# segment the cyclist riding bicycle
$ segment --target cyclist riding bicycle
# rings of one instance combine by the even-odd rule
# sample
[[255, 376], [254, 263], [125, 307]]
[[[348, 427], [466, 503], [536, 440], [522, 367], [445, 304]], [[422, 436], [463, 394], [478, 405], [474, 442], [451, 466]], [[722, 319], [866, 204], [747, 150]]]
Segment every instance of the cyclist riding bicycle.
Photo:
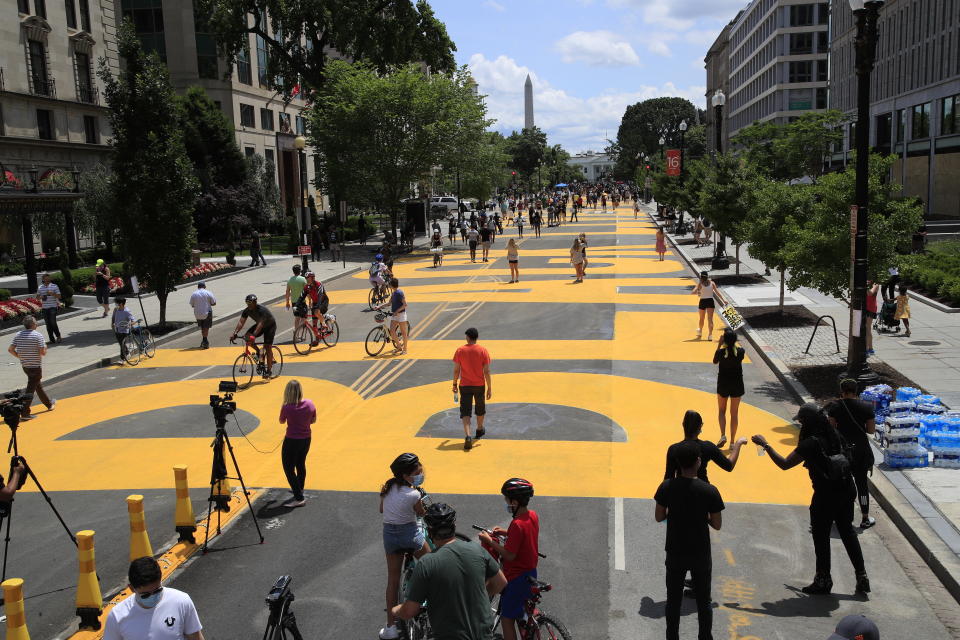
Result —
[[[510, 478], [503, 485], [501, 491], [512, 518], [508, 531], [496, 526], [493, 530], [493, 536], [485, 532], [479, 534], [480, 540], [499, 555], [508, 584], [501, 594], [500, 603], [503, 640], [517, 640], [516, 620], [522, 619], [525, 604], [532, 594], [529, 578], [536, 578], [539, 554], [539, 515], [527, 506], [535, 491], [531, 482], [521, 478]], [[498, 539], [507, 536], [502, 546]]]
[[369, 281], [372, 287], [379, 288], [385, 284], [390, 274], [390, 270], [384, 261], [384, 255], [381, 253], [377, 253], [368, 271]]
[[[329, 298], [322, 283], [317, 281], [314, 273], [308, 271], [305, 275], [307, 283], [304, 289], [298, 304], [302, 303], [309, 307], [311, 315], [314, 319], [314, 325], [322, 324], [326, 332], [331, 330], [326, 316], [329, 306]], [[316, 347], [319, 341], [315, 338], [312, 342], [312, 346]]]
[[255, 323], [245, 334], [245, 339], [249, 341], [253, 338], [262, 337], [266, 360], [266, 370], [263, 375], [264, 379], [268, 379], [272, 376], [273, 358], [272, 346], [277, 327], [273, 314], [263, 305], [259, 304], [256, 294], [250, 294], [245, 297], [246, 308], [241, 315], [230, 340], [234, 341], [238, 336], [248, 317]]

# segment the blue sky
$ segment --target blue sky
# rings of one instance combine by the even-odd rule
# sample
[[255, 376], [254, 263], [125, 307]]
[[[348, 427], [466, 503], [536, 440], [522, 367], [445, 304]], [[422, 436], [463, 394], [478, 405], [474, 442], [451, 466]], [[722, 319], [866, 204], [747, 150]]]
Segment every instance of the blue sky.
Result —
[[431, 0], [431, 4], [457, 46], [457, 63], [469, 66], [487, 100], [490, 116], [498, 121], [494, 127], [505, 133], [523, 127], [523, 83], [528, 72], [533, 80], [536, 125], [545, 131], [551, 144], [562, 144], [567, 151], [603, 150], [605, 137], [614, 138], [626, 105], [656, 96], [682, 96], [704, 107], [705, 79], [703, 56], [722, 28], [748, 0]]

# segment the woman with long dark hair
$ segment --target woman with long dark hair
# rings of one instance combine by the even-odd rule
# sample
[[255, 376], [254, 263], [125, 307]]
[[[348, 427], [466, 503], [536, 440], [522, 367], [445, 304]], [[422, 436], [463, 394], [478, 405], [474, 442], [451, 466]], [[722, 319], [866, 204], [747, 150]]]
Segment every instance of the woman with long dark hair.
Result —
[[691, 293], [699, 296], [698, 312], [699, 314], [699, 322], [697, 332], [698, 339], [702, 336], [702, 332], [705, 316], [707, 316], [708, 322], [708, 338], [712, 337], [713, 328], [715, 303], [714, 298], [716, 297], [723, 304], [724, 300], [715, 283], [710, 279], [707, 271], [702, 271], [699, 280]]
[[726, 328], [718, 341], [718, 347], [713, 358], [713, 363], [718, 365], [717, 387], [718, 415], [721, 437], [717, 444], [721, 449], [727, 443], [726, 430], [726, 411], [729, 399], [730, 415], [730, 441], [736, 441], [736, 434], [738, 426], [738, 411], [741, 398], [745, 392], [743, 379], [742, 362], [745, 356], [745, 350], [738, 344], [736, 331]]

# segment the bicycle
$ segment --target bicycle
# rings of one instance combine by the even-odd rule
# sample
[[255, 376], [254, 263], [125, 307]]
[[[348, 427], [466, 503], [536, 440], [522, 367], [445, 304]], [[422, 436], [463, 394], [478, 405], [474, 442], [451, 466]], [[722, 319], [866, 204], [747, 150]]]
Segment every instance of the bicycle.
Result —
[[[239, 389], [245, 389], [251, 384], [254, 374], [266, 376], [267, 372], [265, 359], [261, 360], [261, 352], [254, 335], [244, 336], [244, 352], [235, 360], [232, 370], [232, 376]], [[282, 371], [283, 363], [282, 353], [276, 345], [272, 345], [273, 365], [269, 377], [271, 379], [278, 377]], [[236, 337], [231, 337], [230, 343], [235, 345]]]
[[443, 255], [443, 249], [441, 245], [437, 247], [433, 247], [431, 250], [433, 254], [433, 267], [436, 268], [442, 265]]
[[155, 355], [155, 342], [151, 333], [147, 327], [143, 326], [141, 320], [136, 320], [128, 335], [123, 339], [123, 359], [132, 366], [136, 366], [141, 360], [141, 354], [152, 359]]
[[[531, 587], [531, 595], [526, 601], [524, 607], [524, 617], [517, 621], [520, 640], [573, 640], [571, 635], [562, 622], [544, 612], [539, 606], [543, 594], [554, 589], [551, 585], [531, 577], [527, 577]], [[498, 596], [495, 606], [491, 606], [494, 613], [494, 640], [503, 640], [502, 633], [495, 633], [501, 625], [501, 618], [500, 601]], [[505, 537], [505, 533], [496, 533], [489, 529], [478, 525], [472, 525], [473, 529], [484, 532], [492, 536]], [[480, 543], [493, 557], [499, 561], [499, 557], [491, 547]], [[542, 558], [547, 558], [543, 553], [537, 553]]]
[[304, 316], [298, 316], [302, 321], [294, 332], [293, 339], [294, 347], [298, 354], [306, 355], [322, 340], [327, 347], [333, 347], [339, 342], [339, 328], [335, 314], [324, 314], [325, 323], [322, 327], [318, 326], [318, 319], [314, 315], [312, 323], [308, 322], [304, 311]]
[[387, 284], [381, 284], [372, 286], [368, 295], [368, 305], [371, 310], [377, 310], [377, 308], [388, 302], [394, 290]]
[[[395, 343], [385, 325], [386, 318], [394, 313], [386, 311], [379, 310], [375, 316], [375, 321], [377, 324], [367, 335], [365, 341], [365, 349], [369, 356], [376, 356], [381, 353], [388, 343]], [[399, 341], [399, 336], [394, 337]]]

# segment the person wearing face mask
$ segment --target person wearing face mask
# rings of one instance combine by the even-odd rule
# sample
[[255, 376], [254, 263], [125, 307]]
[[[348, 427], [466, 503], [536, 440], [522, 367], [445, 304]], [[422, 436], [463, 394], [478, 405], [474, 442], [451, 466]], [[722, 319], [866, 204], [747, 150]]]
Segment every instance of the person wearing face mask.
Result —
[[[517, 640], [515, 621], [523, 617], [525, 601], [531, 596], [531, 585], [528, 578], [537, 578], [539, 543], [539, 518], [536, 512], [528, 508], [529, 500], [534, 494], [534, 487], [529, 481], [521, 478], [510, 478], [503, 484], [501, 492], [506, 502], [506, 509], [512, 519], [507, 531], [497, 526], [493, 530], [493, 536], [485, 532], [479, 534], [480, 540], [489, 547], [493, 548], [502, 560], [502, 565], [507, 584], [501, 594], [501, 627], [504, 640]], [[507, 538], [502, 545], [498, 541], [504, 534]]]
[[404, 554], [412, 550], [417, 559], [431, 551], [417, 520], [424, 515], [423, 492], [419, 488], [424, 480], [424, 471], [417, 455], [412, 453], [402, 453], [390, 464], [392, 475], [383, 485], [380, 492], [380, 512], [383, 516], [383, 539], [388, 573], [386, 590], [387, 618], [385, 627], [380, 630], [379, 637], [383, 640], [392, 640], [400, 637], [396, 624], [393, 609], [396, 605]]
[[197, 611], [189, 595], [181, 591], [161, 585], [161, 569], [154, 557], [140, 557], [131, 562], [128, 571], [129, 587], [134, 593], [116, 605], [108, 615], [102, 640], [142, 640], [146, 638], [161, 638], [174, 640], [203, 640], [202, 628]]

